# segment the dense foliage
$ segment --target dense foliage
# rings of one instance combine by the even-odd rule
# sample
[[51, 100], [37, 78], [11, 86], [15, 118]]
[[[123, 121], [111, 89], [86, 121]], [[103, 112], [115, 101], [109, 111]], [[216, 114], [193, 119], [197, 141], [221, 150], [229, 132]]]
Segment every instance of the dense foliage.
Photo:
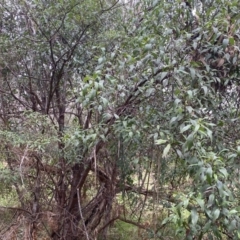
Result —
[[0, 93], [0, 147], [1, 151], [0, 172], [2, 198], [0, 212], [4, 220], [1, 224], [1, 238], [10, 239], [17, 236], [21, 239], [111, 239], [115, 224], [121, 221], [139, 228], [138, 238], [146, 239], [240, 239], [239, 176], [240, 134], [239, 115], [239, 49], [240, 31], [239, 4], [237, 0], [229, 1], [224, 0], [154, 1], [149, 0], [125, 3], [120, 1], [87, 1], [8, 0], [0, 2]]

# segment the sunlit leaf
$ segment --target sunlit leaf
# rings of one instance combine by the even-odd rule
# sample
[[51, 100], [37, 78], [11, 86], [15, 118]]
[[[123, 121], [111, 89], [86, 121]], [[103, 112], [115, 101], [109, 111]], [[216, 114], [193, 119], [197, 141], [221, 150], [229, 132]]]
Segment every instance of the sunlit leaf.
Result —
[[159, 139], [155, 141], [155, 144], [160, 145], [165, 143], [169, 141], [168, 140], [160, 139]]
[[169, 144], [164, 148], [162, 156], [164, 159], [168, 154], [170, 150], [171, 146], [171, 144]]

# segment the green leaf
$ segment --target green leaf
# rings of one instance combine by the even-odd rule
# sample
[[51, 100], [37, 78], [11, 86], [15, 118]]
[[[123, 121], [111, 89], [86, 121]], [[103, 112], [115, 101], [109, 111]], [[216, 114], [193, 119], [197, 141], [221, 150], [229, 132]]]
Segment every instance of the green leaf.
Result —
[[179, 117], [174, 116], [176, 117], [172, 117], [170, 121], [170, 124], [172, 124], [176, 122], [177, 122], [178, 118]]
[[198, 203], [201, 208], [201, 210], [204, 210], [204, 200], [200, 198], [196, 198], [197, 203]]
[[160, 145], [165, 143], [169, 141], [168, 140], [160, 139], [156, 140], [155, 143], [156, 145]]
[[212, 214], [212, 219], [213, 221], [217, 220], [220, 214], [220, 210], [219, 209], [215, 209]]
[[117, 119], [119, 119], [119, 116], [118, 115], [114, 113], [114, 117]]
[[195, 41], [193, 44], [193, 49], [196, 50], [197, 46], [197, 42]]
[[212, 172], [212, 168], [213, 167], [209, 166], [206, 171], [206, 175], [210, 177], [211, 178], [212, 178], [213, 170]]
[[189, 150], [193, 147], [193, 143], [194, 139], [193, 134], [191, 134], [187, 137], [186, 142], [184, 145], [184, 147], [188, 148], [186, 149]]
[[222, 43], [224, 48], [226, 48], [227, 47], [229, 43], [229, 39], [228, 38], [224, 38], [226, 39], [223, 39], [223, 43]]
[[207, 134], [211, 141], [212, 143], [212, 131], [210, 129], [206, 128], [207, 130]]
[[187, 111], [191, 114], [193, 113], [194, 109], [190, 106], [186, 106]]
[[179, 158], [183, 158], [183, 156], [182, 152], [178, 149], [176, 151], [179, 157]]
[[209, 198], [208, 199], [207, 208], [211, 207], [214, 203], [215, 198], [214, 194], [210, 194]]
[[160, 78], [161, 82], [164, 78], [165, 80], [165, 78], [168, 74], [168, 72], [162, 72], [160, 76], [161, 76]]
[[199, 221], [198, 220], [199, 217], [197, 212], [196, 209], [192, 209], [191, 212], [191, 221], [192, 225], [197, 225], [195, 224]]
[[200, 124], [197, 123], [195, 126], [194, 131], [194, 133], [198, 132], [198, 131], [200, 128]]
[[227, 178], [228, 174], [227, 170], [225, 168], [221, 168], [220, 167], [219, 172], [222, 173], [225, 178]]
[[240, 230], [238, 230], [237, 233], [238, 239], [240, 239]]
[[159, 0], [154, 0], [152, 4], [152, 7], [154, 7], [158, 4]]
[[108, 101], [105, 97], [101, 97], [104, 107], [106, 107], [107, 106], [109, 102]]
[[181, 128], [180, 133], [182, 133], [190, 129], [192, 126], [190, 123], [189, 125], [187, 125]]
[[190, 68], [190, 74], [192, 79], [195, 79], [196, 73], [194, 68]]
[[228, 225], [228, 229], [230, 232], [236, 229], [237, 229], [237, 222], [234, 218], [230, 223], [230, 225]]
[[152, 44], [146, 44], [145, 47], [146, 50], [151, 50], [152, 48]]
[[189, 199], [188, 198], [184, 200], [183, 203], [183, 207], [186, 208], [187, 208], [187, 207], [189, 203]]
[[240, 146], [237, 146], [237, 154], [240, 155]]
[[169, 220], [170, 222], [172, 218], [170, 217], [165, 218], [162, 222], [162, 226], [163, 225], [169, 222]]
[[148, 88], [146, 91], [146, 97], [148, 97], [154, 93], [155, 93], [155, 88]]
[[207, 86], [202, 86], [202, 88], [204, 91], [204, 95], [207, 95], [208, 91], [208, 90]]
[[163, 158], [167, 158], [166, 157], [168, 154], [171, 147], [171, 144], [169, 144], [164, 148], [162, 156]]
[[237, 213], [239, 212], [235, 209], [233, 209], [228, 212], [232, 215], [238, 214]]
[[104, 59], [105, 58], [101, 57], [98, 59], [98, 64], [99, 64], [103, 63]]

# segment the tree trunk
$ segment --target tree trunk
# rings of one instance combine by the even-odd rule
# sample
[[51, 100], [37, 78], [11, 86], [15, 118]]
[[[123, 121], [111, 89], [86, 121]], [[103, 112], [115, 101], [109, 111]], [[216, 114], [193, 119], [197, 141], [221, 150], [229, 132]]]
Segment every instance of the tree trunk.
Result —
[[65, 212], [62, 212], [61, 217], [63, 218], [62, 223], [59, 227], [58, 231], [52, 234], [52, 239], [57, 240], [61, 239], [68, 240], [80, 240], [84, 239], [89, 240], [97, 234], [97, 228], [101, 223], [102, 219], [108, 219], [108, 217], [111, 213], [112, 204], [115, 193], [112, 189], [115, 189], [110, 180], [107, 182], [100, 182], [100, 186], [98, 192], [94, 198], [88, 203], [84, 206], [82, 205], [83, 199], [80, 194], [77, 193], [78, 189], [74, 189], [76, 190], [69, 207]]

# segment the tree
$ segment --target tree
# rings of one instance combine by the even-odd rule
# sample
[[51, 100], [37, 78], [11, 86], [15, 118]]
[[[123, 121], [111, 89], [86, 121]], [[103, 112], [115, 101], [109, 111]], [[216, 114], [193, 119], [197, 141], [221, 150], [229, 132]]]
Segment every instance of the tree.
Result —
[[[118, 218], [144, 228], [141, 219], [145, 208], [165, 206], [162, 225], [155, 217], [155, 226], [149, 226], [149, 237], [162, 238], [167, 224], [174, 224], [177, 236], [187, 239], [210, 237], [237, 239], [239, 234], [238, 201], [238, 135], [238, 86], [238, 1], [212, 1], [183, 3], [178, 1], [145, 1], [129, 7], [117, 2], [89, 1], [31, 1], [27, 3], [6, 1], [2, 3], [1, 46], [1, 142], [3, 165], [14, 177], [9, 180], [18, 196], [19, 205], [16, 209], [21, 217], [20, 226], [25, 229], [25, 238], [39, 238], [44, 231], [53, 239], [90, 239], [98, 235], [106, 236], [107, 227]], [[129, 211], [129, 205], [136, 221], [124, 218], [120, 213]], [[119, 193], [124, 200], [126, 195], [131, 203], [118, 205]]]
[[[97, 91], [88, 82], [88, 74], [94, 72], [97, 65], [99, 52], [105, 45], [103, 41], [102, 31], [110, 31], [108, 25], [105, 29], [104, 23], [115, 18], [108, 13], [117, 13], [116, 3], [87, 2], [79, 3], [74, 1], [68, 2], [49, 2], [41, 1], [25, 3], [11, 1], [2, 4], [3, 13], [2, 42], [4, 47], [2, 51], [2, 110], [4, 145], [6, 152], [5, 159], [8, 163], [8, 167], [14, 172], [18, 167], [18, 160], [20, 160], [20, 174], [21, 184], [15, 184], [22, 210], [27, 212], [26, 220], [31, 226], [31, 234], [38, 223], [32, 223], [32, 217], [40, 220], [48, 218], [49, 213], [56, 219], [51, 219], [54, 228], [50, 234], [54, 238], [67, 238], [74, 239], [78, 235], [77, 224], [81, 218], [79, 209], [80, 199], [78, 195], [81, 191], [92, 164], [92, 152], [97, 153], [103, 143], [94, 143], [96, 136], [95, 130], [91, 127], [90, 122], [93, 117], [93, 105], [87, 103], [78, 103], [78, 92], [91, 93], [94, 98]], [[68, 152], [68, 139], [67, 122], [75, 123], [75, 131], [84, 140]], [[95, 199], [84, 207], [89, 213], [95, 209], [99, 198], [101, 202], [101, 190]], [[90, 214], [88, 221], [90, 230], [96, 226], [101, 218], [101, 214], [96, 216]], [[103, 81], [99, 82], [99, 92], [103, 87]], [[92, 150], [89, 144], [93, 142]], [[32, 177], [25, 179], [31, 173]], [[25, 198], [25, 193], [30, 193]], [[73, 150], [75, 156], [71, 155]]]

